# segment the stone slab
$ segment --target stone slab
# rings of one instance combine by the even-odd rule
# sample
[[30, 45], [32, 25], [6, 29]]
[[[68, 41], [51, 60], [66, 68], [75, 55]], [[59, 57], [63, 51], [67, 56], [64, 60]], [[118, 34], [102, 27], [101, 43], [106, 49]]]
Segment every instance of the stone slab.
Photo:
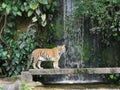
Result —
[[120, 68], [76, 68], [72, 69], [74, 68], [71, 69], [67, 68], [69, 69], [66, 68], [64, 69], [30, 69], [29, 72], [33, 75], [46, 75], [61, 74], [109, 74], [116, 73], [120, 73]]

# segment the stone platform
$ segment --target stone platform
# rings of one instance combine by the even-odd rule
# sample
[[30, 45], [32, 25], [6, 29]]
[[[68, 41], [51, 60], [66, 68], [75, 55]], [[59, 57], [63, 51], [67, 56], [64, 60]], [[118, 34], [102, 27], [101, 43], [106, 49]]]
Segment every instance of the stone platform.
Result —
[[68, 69], [70, 68], [66, 69], [68, 68], [62, 69], [30, 69], [29, 71], [25, 71], [21, 73], [21, 79], [27, 81], [32, 81], [33, 80], [32, 75], [54, 75], [69, 74], [115, 74], [120, 73], [120, 68], [115, 68], [117, 67], [113, 68], [76, 68]]

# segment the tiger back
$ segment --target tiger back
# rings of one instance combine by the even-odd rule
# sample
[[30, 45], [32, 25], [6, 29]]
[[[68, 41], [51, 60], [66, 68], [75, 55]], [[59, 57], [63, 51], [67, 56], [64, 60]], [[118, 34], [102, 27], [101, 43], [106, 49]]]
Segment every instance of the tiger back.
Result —
[[45, 48], [35, 49], [32, 53], [31, 59], [32, 61], [32, 65], [34, 69], [41, 69], [42, 67], [41, 66], [41, 62], [44, 61], [50, 61], [48, 60], [54, 61], [53, 64], [54, 69], [55, 68], [59, 68], [58, 64], [60, 57], [65, 51], [65, 45], [61, 45], [63, 46], [58, 46], [51, 49]]

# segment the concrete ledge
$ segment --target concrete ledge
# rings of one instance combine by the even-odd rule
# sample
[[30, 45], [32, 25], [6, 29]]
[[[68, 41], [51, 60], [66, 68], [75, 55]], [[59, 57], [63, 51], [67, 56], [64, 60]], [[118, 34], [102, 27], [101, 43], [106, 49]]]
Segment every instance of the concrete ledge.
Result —
[[120, 73], [120, 68], [77, 68], [71, 69], [67, 68], [69, 69], [66, 68], [64, 69], [30, 69], [29, 72], [33, 75], [46, 75], [61, 74], [107, 74], [116, 73]]
[[31, 82], [33, 79], [32, 75], [54, 75], [69, 74], [115, 74], [120, 73], [120, 68], [114, 67], [116, 68], [76, 68], [68, 69], [70, 68], [60, 69], [30, 69], [29, 71], [25, 71], [21, 73], [21, 80], [28, 81], [26, 82]]

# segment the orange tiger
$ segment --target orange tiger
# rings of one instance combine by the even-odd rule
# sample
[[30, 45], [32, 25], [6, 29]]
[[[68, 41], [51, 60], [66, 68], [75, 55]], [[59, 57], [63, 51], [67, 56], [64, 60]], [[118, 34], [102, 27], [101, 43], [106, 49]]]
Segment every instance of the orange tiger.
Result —
[[[49, 60], [54, 61], [53, 65], [55, 69], [56, 67], [58, 69], [59, 68], [58, 63], [59, 60], [62, 54], [65, 53], [65, 45], [61, 45], [63, 46], [58, 46], [51, 49], [46, 48], [42, 49], [38, 48], [40, 49], [35, 49], [32, 53], [31, 59], [32, 61], [32, 65], [34, 69], [42, 69], [41, 64], [42, 61], [48, 61]], [[37, 64], [37, 68], [36, 66]]]

